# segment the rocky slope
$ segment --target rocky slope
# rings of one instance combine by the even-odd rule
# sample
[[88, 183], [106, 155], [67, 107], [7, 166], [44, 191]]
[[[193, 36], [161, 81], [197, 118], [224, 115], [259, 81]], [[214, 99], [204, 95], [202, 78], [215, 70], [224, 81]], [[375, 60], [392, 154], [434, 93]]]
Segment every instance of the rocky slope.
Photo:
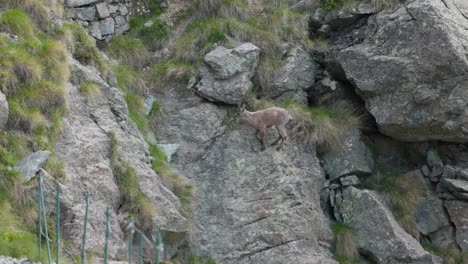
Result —
[[[414, 0], [381, 9], [365, 1], [327, 11], [323, 5], [310, 15], [310, 38], [320, 37], [328, 42], [326, 46], [305, 47], [295, 40], [281, 43], [281, 55], [275, 73], [266, 82], [259, 77], [262, 60], [267, 52], [253, 37], [249, 42], [236, 39], [229, 48], [216, 44], [208, 48], [199, 68], [186, 79], [166, 81], [162, 88], [144, 92], [148, 99], [155, 98], [160, 105], [160, 114], [151, 125], [152, 131], [141, 131], [131, 119], [124, 89], [120, 89], [113, 73], [106, 76], [99, 69], [70, 58], [71, 76], [65, 83], [68, 112], [62, 120], [63, 127], [53, 147], [55, 159], [64, 162], [67, 177], [62, 183], [62, 233], [72, 253], [77, 253], [81, 243], [86, 192], [90, 194], [87, 251], [104, 252], [105, 210], [111, 208], [109, 256], [115, 261], [127, 258], [127, 226], [130, 214], [125, 201], [127, 189], [121, 187], [116, 166], [133, 167], [138, 189], [149, 201], [152, 213], [148, 223], [137, 223], [152, 241], [158, 229], [164, 232], [165, 258], [182, 255], [178, 261], [185, 262], [188, 255], [207, 256], [219, 263], [345, 263], [339, 255], [340, 234], [330, 228], [337, 222], [350, 227], [357, 252], [349, 258], [365, 263], [443, 263], [434, 247], [451, 250], [454, 256], [467, 251], [468, 153], [468, 74], [468, 5], [462, 0]], [[236, 121], [234, 116], [240, 103], [249, 101], [252, 92], [277, 103], [289, 98], [308, 106], [335, 107], [351, 106], [363, 112], [366, 127], [348, 129], [342, 142], [333, 149], [306, 144], [291, 135], [281, 152], [271, 147], [261, 152], [254, 129]], [[139, 5], [139, 1], [68, 0], [65, 4], [73, 19], [83, 25], [97, 41], [108, 41], [129, 29], [129, 17]], [[181, 199], [163, 176], [153, 171], [149, 142], [154, 143], [153, 132], [160, 146], [171, 146], [170, 165], [179, 172], [182, 181], [193, 186], [191, 213], [182, 213]], [[52, 152], [34, 148], [35, 153], [18, 162], [14, 169], [31, 179], [50, 157]], [[8, 97], [0, 93], [0, 130], [11, 131]], [[161, 4], [167, 8], [163, 16], [183, 10], [184, 0]], [[46, 178], [47, 203], [53, 203], [54, 180]], [[83, 93], [80, 88], [91, 81], [99, 87], [93, 95]], [[277, 138], [276, 130], [269, 130], [265, 138], [268, 145]], [[176, 47], [169, 42], [163, 53], [170, 57]], [[255, 9], [262, 15], [264, 2], [254, 0]], [[175, 26], [174, 39], [181, 30], [189, 21]], [[161, 63], [156, 50], [151, 63]], [[289, 3], [291, 11], [304, 3]], [[153, 259], [148, 248], [144, 259]], [[267, 86], [258, 89], [259, 82]]]

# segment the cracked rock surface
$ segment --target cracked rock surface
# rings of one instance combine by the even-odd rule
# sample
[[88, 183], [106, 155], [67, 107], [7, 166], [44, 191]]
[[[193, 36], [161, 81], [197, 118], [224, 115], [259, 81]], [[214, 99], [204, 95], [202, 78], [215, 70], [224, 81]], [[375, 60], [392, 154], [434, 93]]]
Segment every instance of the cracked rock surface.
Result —
[[[236, 125], [232, 128], [226, 125], [229, 121], [222, 107], [199, 101], [191, 95], [181, 95], [175, 96], [168, 93], [162, 101], [164, 109], [169, 109], [163, 115], [156, 132], [160, 135], [161, 142], [172, 142], [177, 139], [180, 148], [173, 158], [172, 165], [184, 173], [195, 184], [196, 190], [194, 205], [194, 249], [197, 254], [211, 256], [219, 263], [227, 264], [236, 263], [274, 263], [319, 264], [336, 263], [332, 256], [331, 249], [333, 238], [329, 223], [320, 207], [319, 192], [324, 176], [314, 151], [308, 154], [300, 144], [289, 142], [282, 151], [276, 151], [273, 146], [262, 152], [258, 151], [260, 147], [255, 137], [253, 128]], [[276, 131], [270, 129], [266, 136], [266, 143], [272, 143], [277, 136]]]

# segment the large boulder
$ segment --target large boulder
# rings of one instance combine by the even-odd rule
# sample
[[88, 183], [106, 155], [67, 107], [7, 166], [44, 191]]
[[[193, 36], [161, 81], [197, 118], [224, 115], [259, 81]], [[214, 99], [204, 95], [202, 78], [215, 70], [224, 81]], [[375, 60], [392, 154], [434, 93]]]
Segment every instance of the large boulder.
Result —
[[462, 180], [452, 179], [442, 178], [440, 183], [439, 185], [441, 186], [438, 186], [439, 190], [446, 190], [450, 193], [457, 198], [461, 200], [468, 200], [468, 181]]
[[396, 221], [386, 205], [382, 201], [378, 194], [373, 191], [366, 190], [362, 190], [352, 187], [347, 187], [343, 192], [342, 202], [340, 206], [340, 211], [344, 222], [350, 225], [355, 232], [356, 237], [360, 250], [367, 253], [376, 263], [410, 263], [417, 264], [442, 263], [441, 261], [431, 256], [431, 254], [424, 250], [417, 240], [404, 231]]
[[201, 67], [200, 71], [201, 79], [195, 88], [197, 93], [201, 96], [211, 101], [223, 102], [229, 104], [238, 104], [242, 103], [247, 92], [251, 89], [253, 85], [250, 79], [254, 74], [259, 61], [260, 49], [251, 43], [245, 43], [233, 49], [230, 49], [220, 46], [206, 55], [204, 59], [207, 66]]
[[371, 151], [362, 141], [360, 131], [357, 129], [348, 130], [345, 140], [337, 149], [329, 151], [323, 156], [324, 168], [329, 177], [330, 180], [334, 180], [344, 176], [350, 175], [365, 176], [372, 174], [373, 164], [373, 160]]
[[8, 120], [9, 114], [9, 108], [7, 100], [5, 95], [1, 92], [0, 93], [0, 131], [4, 129]]
[[300, 93], [309, 88], [315, 83], [315, 76], [317, 73], [319, 66], [306, 51], [300, 47], [296, 47], [287, 53], [282, 66], [275, 75], [274, 78], [269, 86], [270, 88], [267, 92], [266, 96], [273, 98], [278, 97], [288, 92], [296, 93], [296, 92]]
[[416, 0], [409, 3], [392, 12], [382, 12], [370, 17], [365, 40], [359, 44], [337, 51], [329, 66], [333, 67], [338, 65], [349, 81], [354, 84], [359, 95], [365, 100], [367, 108], [374, 117], [382, 133], [404, 141], [417, 141], [438, 140], [458, 142], [468, 142], [468, 79], [466, 74], [468, 67], [467, 51], [468, 33], [464, 28], [468, 28], [468, 3], [463, 0], [434, 1]]

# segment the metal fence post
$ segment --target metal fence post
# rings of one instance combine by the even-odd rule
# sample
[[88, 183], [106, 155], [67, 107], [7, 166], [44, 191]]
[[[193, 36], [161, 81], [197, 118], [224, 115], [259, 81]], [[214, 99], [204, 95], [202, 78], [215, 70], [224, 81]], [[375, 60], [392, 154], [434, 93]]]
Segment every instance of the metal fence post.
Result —
[[58, 185], [57, 184], [56, 193], [56, 248], [56, 264], [59, 264], [60, 246], [60, 189]]
[[133, 217], [132, 217], [129, 224], [130, 230], [130, 234], [128, 243], [129, 257], [128, 261], [129, 263], [130, 264], [132, 263], [133, 244], [134, 226], [134, 221]]
[[106, 213], [106, 224], [105, 237], [104, 254], [104, 263], [107, 264], [108, 262], [108, 246], [109, 232], [109, 228], [110, 212], [110, 208], [107, 208]]
[[38, 255], [40, 259], [42, 247], [42, 212], [41, 193], [42, 189], [41, 184], [41, 177], [39, 173], [38, 178], [38, 208], [39, 206], [38, 215]]
[[144, 235], [142, 231], [138, 232], [140, 233], [139, 248], [139, 262], [138, 262], [139, 264], [143, 264], [143, 244], [144, 240], [143, 239]]
[[160, 231], [159, 229], [155, 240], [155, 263], [158, 264], [160, 263], [159, 256], [161, 251], [163, 251], [163, 245], [161, 240]]
[[46, 242], [48, 253], [48, 263], [50, 264], [51, 262], [51, 255], [49, 239], [48, 232], [47, 218], [46, 215], [45, 207], [42, 184], [42, 178], [40, 172], [38, 175], [39, 182], [39, 186], [40, 198], [42, 215], [44, 222], [44, 228], [46, 240]]
[[86, 238], [86, 233], [88, 218], [89, 199], [89, 192], [86, 192], [86, 204], [85, 215], [84, 228], [82, 245], [81, 260], [81, 264], [84, 264], [85, 262], [86, 254], [85, 250]]

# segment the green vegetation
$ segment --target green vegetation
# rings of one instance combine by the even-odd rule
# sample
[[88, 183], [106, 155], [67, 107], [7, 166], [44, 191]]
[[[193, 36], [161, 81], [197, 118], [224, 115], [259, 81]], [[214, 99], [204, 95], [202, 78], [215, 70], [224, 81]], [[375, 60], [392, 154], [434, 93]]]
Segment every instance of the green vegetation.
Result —
[[125, 92], [131, 92], [136, 93], [140, 95], [145, 95], [147, 89], [145, 81], [142, 72], [137, 69], [133, 67], [123, 64], [118, 64], [112, 68], [114, 73], [116, 74], [117, 81], [120, 89]]
[[107, 74], [108, 68], [104, 60], [100, 54], [95, 44], [93, 39], [89, 36], [84, 28], [77, 24], [64, 24], [64, 28], [62, 31], [62, 35], [71, 39], [67, 41], [71, 46], [71, 50], [75, 59], [84, 64], [91, 64], [97, 66], [103, 74]]
[[208, 257], [200, 256], [199, 256], [192, 255], [188, 257], [188, 263], [191, 264], [216, 264], [216, 261], [213, 259]]
[[118, 146], [118, 142], [114, 132], [109, 132], [108, 135], [110, 139], [110, 152], [111, 164], [115, 178], [123, 196], [123, 208], [135, 216], [137, 225], [142, 228], [148, 227], [152, 222], [152, 217], [154, 213], [151, 201], [141, 190], [135, 169], [130, 166], [125, 162], [118, 160], [119, 153]]
[[110, 43], [108, 47], [108, 51], [111, 56], [121, 61], [126, 64], [130, 65], [134, 67], [142, 67], [146, 64], [148, 60], [149, 54], [145, 46], [141, 40], [133, 38], [126, 36], [120, 36], [113, 39]]
[[150, 144], [150, 153], [153, 158], [152, 164], [152, 168], [158, 175], [162, 179], [164, 183], [179, 199], [181, 206], [182, 214], [186, 216], [190, 216], [192, 212], [192, 205], [193, 187], [185, 183], [178, 173], [171, 168], [167, 162], [167, 158], [162, 150], [156, 145]]
[[154, 101], [153, 103], [150, 111], [149, 114], [150, 117], [154, 117], [158, 115], [161, 111], [161, 106], [159, 102], [158, 101]]
[[81, 86], [79, 89], [80, 92], [85, 95], [91, 97], [96, 95], [100, 93], [100, 85], [92, 81], [86, 80]]
[[357, 259], [359, 257], [358, 246], [357, 242], [354, 235], [351, 227], [344, 223], [340, 222], [333, 222], [331, 227], [333, 232], [335, 235], [335, 256], [336, 260], [340, 262], [341, 264], [346, 263], [360, 263]]
[[177, 81], [186, 82], [189, 80], [190, 76], [194, 71], [194, 65], [186, 62], [174, 60], [170, 60], [168, 61], [164, 61], [151, 67], [148, 76], [149, 76], [148, 80], [152, 87], [156, 89], [164, 88], [164, 87], [168, 82], [176, 80]]
[[127, 103], [130, 117], [132, 120], [142, 132], [147, 132], [149, 128], [149, 126], [147, 118], [145, 112], [145, 106], [143, 97], [138, 95], [134, 93], [128, 93], [125, 95], [125, 99]]
[[468, 253], [458, 253], [452, 249], [444, 248], [439, 247], [431, 243], [426, 242], [424, 243], [423, 241], [422, 245], [426, 250], [430, 252], [443, 258], [444, 260], [443, 264], [463, 264], [468, 263]]

